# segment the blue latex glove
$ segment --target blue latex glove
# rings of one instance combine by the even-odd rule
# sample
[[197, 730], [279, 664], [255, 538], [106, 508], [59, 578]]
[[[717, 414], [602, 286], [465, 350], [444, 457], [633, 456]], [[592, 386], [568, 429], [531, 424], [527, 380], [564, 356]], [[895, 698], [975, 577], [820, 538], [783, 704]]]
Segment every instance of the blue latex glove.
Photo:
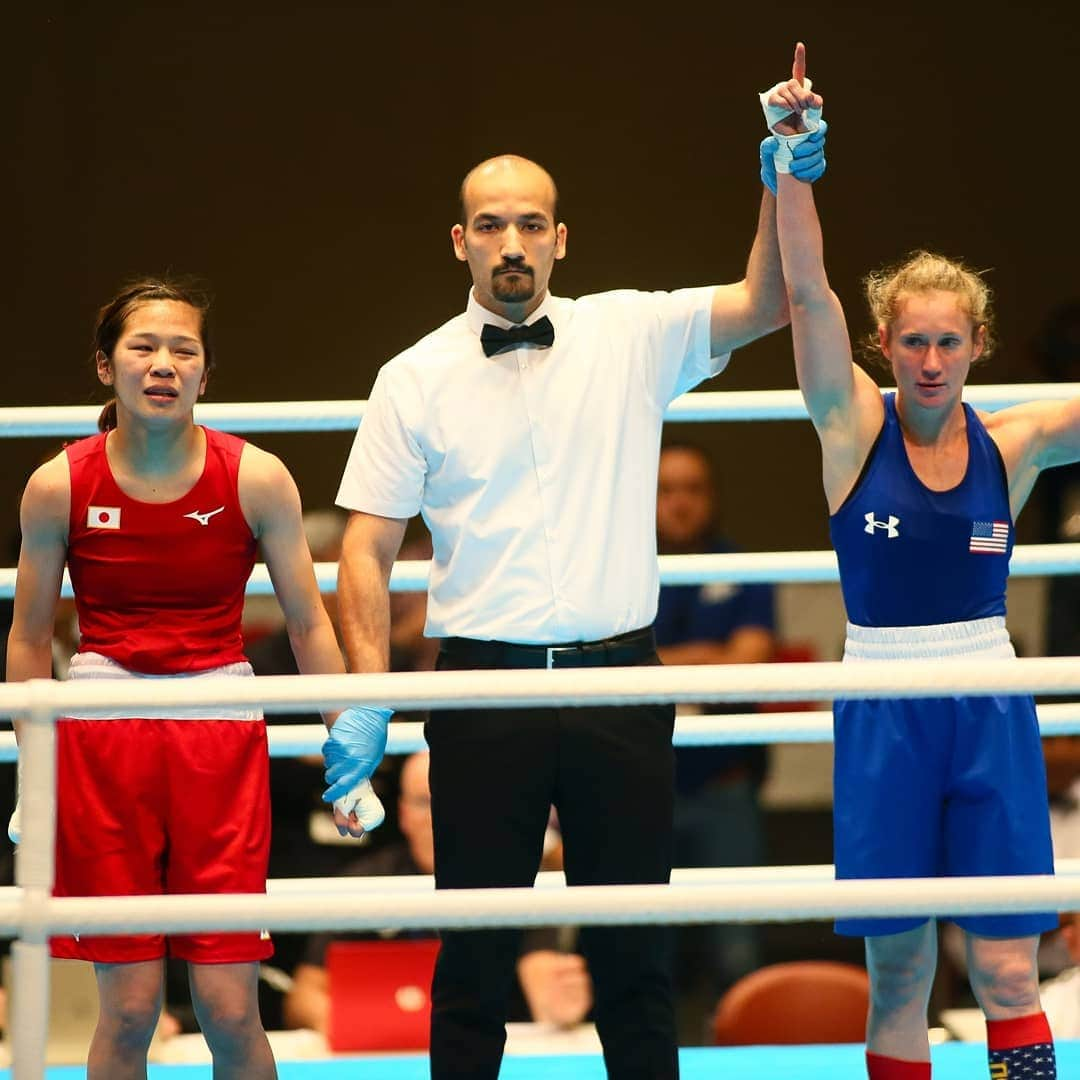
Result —
[[[793, 148], [793, 159], [790, 169], [791, 175], [804, 182], [812, 183], [822, 176], [826, 168], [824, 150], [827, 122], [821, 120], [817, 131], [813, 132], [802, 142]], [[777, 191], [776, 171], [774, 157], [778, 144], [777, 136], [771, 135], [762, 140], [759, 149], [762, 182], [775, 197]]]
[[826, 161], [824, 151], [827, 128], [827, 122], [821, 120], [817, 131], [810, 134], [807, 139], [795, 146], [792, 151], [793, 159], [790, 166], [790, 174], [804, 182], [812, 183], [821, 177], [826, 169]]
[[345, 710], [336, 719], [322, 748], [325, 764], [325, 779], [328, 785], [321, 798], [331, 803], [347, 794], [375, 772], [385, 752], [388, 722], [394, 710], [380, 707], [355, 706]]
[[765, 187], [775, 196], [777, 192], [777, 181], [774, 157], [778, 144], [777, 136], [771, 135], [763, 139], [759, 148], [759, 153], [761, 169], [761, 180]]

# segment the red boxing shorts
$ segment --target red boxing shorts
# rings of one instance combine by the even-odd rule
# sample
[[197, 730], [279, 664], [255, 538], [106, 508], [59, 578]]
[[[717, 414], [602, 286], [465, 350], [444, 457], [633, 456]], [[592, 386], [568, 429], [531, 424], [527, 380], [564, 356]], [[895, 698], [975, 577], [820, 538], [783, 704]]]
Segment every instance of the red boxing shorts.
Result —
[[[55, 896], [146, 895], [237, 892], [264, 893], [270, 840], [267, 735], [263, 720], [65, 719], [57, 723], [58, 798]], [[161, 934], [52, 938], [52, 955], [104, 963], [125, 963], [160, 959], [167, 954], [196, 963], [256, 962], [274, 952], [267, 933], [239, 933]]]

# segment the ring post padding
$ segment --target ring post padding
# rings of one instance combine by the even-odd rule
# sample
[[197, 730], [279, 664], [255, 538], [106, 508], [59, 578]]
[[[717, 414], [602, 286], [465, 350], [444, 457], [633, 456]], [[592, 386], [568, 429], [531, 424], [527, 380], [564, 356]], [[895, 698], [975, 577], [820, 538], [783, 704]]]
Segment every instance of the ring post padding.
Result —
[[21, 839], [16, 853], [15, 884], [21, 890], [20, 939], [12, 944], [13, 988], [11, 1035], [14, 1080], [37, 1080], [45, 1074], [45, 1052], [49, 1006], [49, 945], [47, 931], [54, 872], [55, 796], [56, 787], [54, 714], [49, 701], [53, 687], [51, 680], [32, 680], [23, 684], [32, 702], [24, 712], [20, 732], [24, 753], [21, 797]]

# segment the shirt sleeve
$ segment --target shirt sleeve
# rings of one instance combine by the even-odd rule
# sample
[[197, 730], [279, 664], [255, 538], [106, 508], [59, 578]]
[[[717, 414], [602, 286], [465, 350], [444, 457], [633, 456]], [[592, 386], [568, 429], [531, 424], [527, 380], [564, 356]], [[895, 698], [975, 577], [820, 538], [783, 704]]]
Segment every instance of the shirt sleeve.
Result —
[[723, 371], [730, 357], [730, 352], [712, 358], [711, 351], [711, 315], [714, 286], [642, 294], [648, 302], [644, 305], [651, 347], [648, 351], [644, 373], [648, 387], [658, 405], [665, 408], [673, 399], [706, 379]]
[[344, 508], [392, 518], [411, 518], [419, 512], [422, 503], [427, 466], [422, 448], [415, 435], [415, 420], [420, 408], [419, 396], [405, 374], [393, 371], [386, 365], [377, 377], [348, 459], [335, 501]]

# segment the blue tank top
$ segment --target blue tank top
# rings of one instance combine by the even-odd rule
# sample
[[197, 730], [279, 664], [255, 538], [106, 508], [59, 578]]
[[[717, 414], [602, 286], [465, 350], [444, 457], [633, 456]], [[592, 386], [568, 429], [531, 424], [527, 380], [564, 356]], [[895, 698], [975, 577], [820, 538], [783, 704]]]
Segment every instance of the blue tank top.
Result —
[[1004, 615], [1006, 582], [1014, 538], [1005, 468], [997, 447], [971, 407], [964, 403], [969, 456], [966, 474], [955, 488], [942, 492], [931, 491], [920, 481], [909, 462], [895, 406], [895, 393], [884, 394], [885, 422], [852, 492], [830, 520], [832, 542], [838, 558], [842, 590], [849, 622], [868, 627], [930, 625]]

